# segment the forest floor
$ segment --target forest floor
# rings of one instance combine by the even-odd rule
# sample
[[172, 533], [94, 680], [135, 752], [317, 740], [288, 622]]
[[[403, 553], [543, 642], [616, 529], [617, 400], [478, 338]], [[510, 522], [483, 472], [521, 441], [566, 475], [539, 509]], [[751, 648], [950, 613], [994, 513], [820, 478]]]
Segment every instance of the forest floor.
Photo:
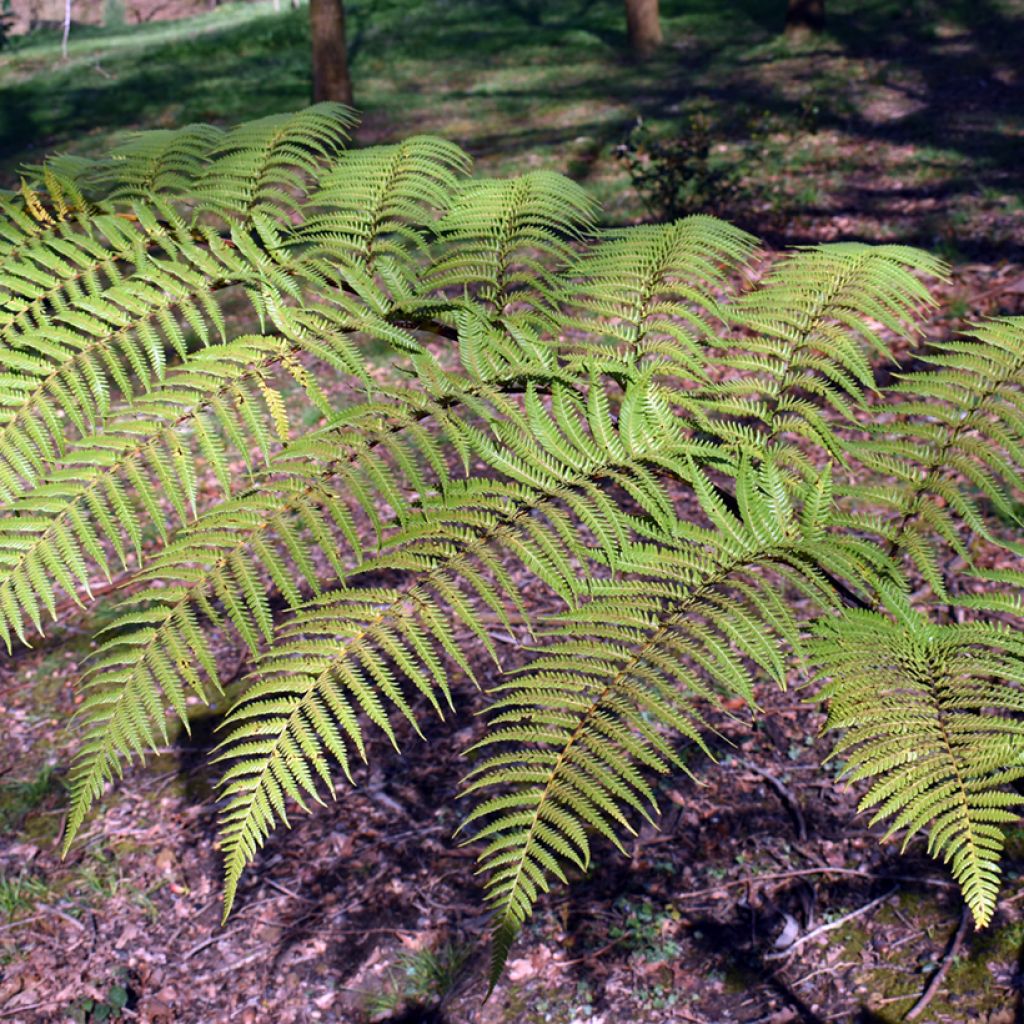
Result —
[[[937, 970], [946, 972], [919, 1022], [1022, 1024], [1024, 1015], [1024, 827], [1010, 832], [1003, 901], [989, 930], [963, 930], [957, 891], [917, 838], [902, 852], [856, 813], [857, 793], [834, 783], [819, 709], [794, 692], [764, 691], [758, 724], [721, 721], [716, 768], [693, 761], [703, 786], [682, 775], [661, 780], [662, 828], [642, 831], [625, 856], [603, 848], [591, 873], [546, 900], [514, 948], [505, 978], [485, 1004], [482, 977], [485, 918], [471, 853], [452, 840], [462, 751], [474, 740], [474, 693], [465, 691], [466, 716], [431, 731], [428, 744], [406, 736], [401, 759], [380, 746], [354, 789], [339, 787], [337, 801], [272, 838], [244, 880], [235, 912], [223, 927], [209, 753], [215, 719], [201, 719], [117, 786], [64, 863], [54, 849], [66, 811], [64, 780], [74, 744], [75, 681], [101, 618], [67, 618], [34, 648], [0, 657], [0, 1022], [137, 1020], [160, 1024], [429, 1021], [451, 1024], [755, 1024], [896, 1023], [920, 1000]], [[639, 115], [656, 132], [680, 135], [700, 113], [713, 135], [709, 159], [739, 182], [722, 213], [776, 246], [843, 239], [909, 242], [940, 252], [954, 265], [926, 334], [941, 339], [982, 315], [1024, 314], [1024, 81], [1020, 67], [1024, 2], [830, 2], [830, 34], [797, 48], [776, 37], [780, 4], [766, 0], [662, 2], [669, 45], [642, 68], [622, 61], [621, 3], [597, 0], [560, 12], [532, 0], [382, 1], [349, 5], [354, 77], [364, 121], [355, 140], [363, 145], [421, 131], [439, 133], [469, 148], [483, 174], [546, 166], [578, 178], [603, 201], [609, 224], [649, 217], [615, 150]], [[268, 3], [222, 7], [183, 22], [151, 21], [124, 29], [76, 28], [66, 66], [51, 36], [21, 37], [0, 53], [0, 188], [17, 185], [16, 168], [53, 150], [102, 153], [127, 131], [210, 119], [223, 123], [304, 105], [308, 88], [305, 11], [274, 13]], [[524, 637], [495, 637], [514, 664]], [[230, 674], [245, 670], [240, 651], [220, 652]]]

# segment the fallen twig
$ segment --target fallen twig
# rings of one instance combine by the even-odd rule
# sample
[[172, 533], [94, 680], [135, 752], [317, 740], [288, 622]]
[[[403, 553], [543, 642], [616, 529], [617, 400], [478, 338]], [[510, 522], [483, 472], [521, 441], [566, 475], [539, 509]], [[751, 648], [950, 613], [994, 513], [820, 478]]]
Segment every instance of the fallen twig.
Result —
[[806, 823], [798, 801], [791, 791], [773, 774], [751, 762], [741, 758], [734, 758], [737, 762], [769, 783], [779, 796], [789, 811], [796, 827], [799, 841], [804, 842], [808, 837]]
[[39, 904], [38, 909], [56, 916], [68, 923], [81, 932], [86, 932], [86, 926], [80, 921], [63, 911], [57, 908], [47, 904]]
[[850, 876], [873, 880], [883, 880], [921, 884], [941, 888], [953, 889], [958, 887], [953, 883], [945, 880], [916, 876], [890, 875], [856, 869], [837, 867], [815, 867], [767, 873], [721, 883], [712, 887], [676, 894], [674, 900], [688, 899], [711, 895], [724, 889], [740, 887], [763, 881], [774, 881], [813, 875], [830, 875]]
[[938, 991], [954, 959], [958, 956], [964, 940], [970, 916], [969, 910], [965, 904], [962, 910], [960, 922], [938, 968], [932, 975], [924, 991], [905, 1016], [905, 1020], [912, 1021], [924, 1011]]
[[845, 915], [831, 922], [821, 925], [799, 938], [786, 948], [778, 953], [765, 954], [764, 960], [785, 959], [806, 943], [828, 932], [836, 929], [848, 922], [869, 912], [884, 902], [897, 892], [899, 887], [895, 886], [882, 896]]
[[211, 936], [194, 946], [185, 953], [182, 958], [183, 962], [188, 960], [210, 946], [220, 942], [231, 935], [236, 933], [242, 929], [238, 927], [225, 931], [217, 935]]

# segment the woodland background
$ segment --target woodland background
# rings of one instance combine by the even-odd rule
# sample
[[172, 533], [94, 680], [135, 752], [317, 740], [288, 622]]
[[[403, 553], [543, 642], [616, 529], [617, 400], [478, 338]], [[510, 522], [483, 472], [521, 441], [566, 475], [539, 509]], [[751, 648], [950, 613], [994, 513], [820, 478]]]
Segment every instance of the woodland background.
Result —
[[[103, 614], [68, 615], [35, 648], [0, 657], [0, 1021], [429, 1021], [536, 1024], [896, 1021], [914, 1004], [941, 963], [946, 982], [918, 1020], [1024, 1022], [1023, 828], [1010, 836], [1004, 904], [988, 932], [966, 935], [950, 958], [960, 913], [950, 883], [916, 840], [906, 853], [884, 846], [855, 812], [856, 793], [837, 788], [819, 768], [821, 715], [796, 692], [774, 696], [755, 732], [724, 722], [719, 766], [700, 788], [683, 776], [662, 784], [668, 812], [660, 832], [642, 832], [628, 858], [615, 858], [544, 905], [518, 946], [504, 982], [485, 1006], [475, 948], [484, 923], [468, 852], [449, 841], [457, 816], [452, 799], [471, 726], [390, 759], [382, 749], [358, 789], [268, 844], [235, 916], [222, 930], [207, 751], [215, 722], [202, 720], [125, 781], [64, 864], [54, 848], [67, 803], [63, 780], [75, 737], [65, 730], [77, 698], [72, 684]], [[604, 205], [605, 224], [634, 223], [666, 214], [651, 185], [630, 175], [661, 151], [701, 187], [680, 202], [717, 213], [763, 238], [770, 248], [841, 239], [908, 242], [938, 253], [954, 265], [925, 334], [944, 339], [979, 316], [1024, 313], [1024, 78], [1024, 1], [829, 0], [825, 32], [785, 35], [783, 0], [662, 0], [663, 44], [642, 61], [630, 54], [622, 4], [613, 0], [368, 0], [347, 5], [348, 54], [363, 146], [419, 133], [438, 133], [467, 148], [484, 176], [551, 167], [585, 184]], [[75, 0], [66, 58], [61, 57], [61, 2], [13, 0], [0, 53], [0, 187], [17, 187], [19, 167], [53, 151], [100, 154], [130, 130], [207, 121], [226, 124], [307, 104], [311, 89], [309, 11], [271, 3], [200, 4], [182, 0]], [[805, 930], [837, 924], [786, 957], [776, 957], [774, 944], [791, 922]]]

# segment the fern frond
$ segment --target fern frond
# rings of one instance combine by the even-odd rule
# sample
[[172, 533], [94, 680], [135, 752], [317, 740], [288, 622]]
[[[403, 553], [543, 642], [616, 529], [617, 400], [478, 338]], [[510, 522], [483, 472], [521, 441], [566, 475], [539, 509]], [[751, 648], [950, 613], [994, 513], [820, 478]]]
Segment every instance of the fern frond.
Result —
[[511, 941], [552, 877], [564, 881], [567, 862], [585, 870], [590, 859], [590, 830], [620, 846], [619, 834], [632, 831], [628, 818], [633, 812], [649, 819], [658, 812], [654, 792], [641, 770], [686, 769], [669, 736], [677, 733], [710, 754], [701, 734], [706, 725], [701, 706], [717, 706], [722, 695], [734, 695], [754, 706], [755, 669], [785, 686], [784, 652], [800, 646], [800, 633], [793, 609], [778, 589], [779, 578], [799, 587], [819, 609], [837, 602], [818, 566], [835, 569], [834, 545], [822, 535], [829, 510], [827, 499], [810, 506], [801, 524], [776, 472], [768, 466], [756, 474], [748, 464], [739, 469], [737, 488], [742, 497], [740, 518], [726, 508], [700, 470], [690, 469], [695, 493], [713, 528], [679, 527], [675, 545], [630, 545], [616, 562], [626, 579], [590, 580], [591, 601], [559, 617], [552, 635], [563, 638], [540, 649], [539, 655], [514, 681], [497, 686], [487, 736], [474, 749], [506, 748], [472, 768], [464, 792], [485, 794], [464, 824], [486, 821], [473, 838], [487, 842], [479, 858], [495, 914], [491, 984], [499, 977]]
[[[316, 798], [316, 779], [328, 782], [327, 753], [347, 767], [352, 745], [362, 756], [364, 743], [356, 714], [359, 707], [395, 742], [385, 707], [393, 705], [418, 728], [391, 664], [438, 709], [451, 700], [441, 659], [446, 655], [473, 677], [451, 628], [458, 621], [497, 660], [497, 655], [473, 598], [508, 624], [506, 608], [510, 603], [527, 616], [501, 554], [512, 554], [530, 568], [543, 583], [570, 603], [582, 584], [581, 568], [591, 554], [568, 510], [600, 540], [612, 562], [624, 538], [623, 515], [596, 485], [603, 481], [621, 483], [652, 516], [664, 518], [669, 498], [645, 465], [674, 450], [680, 458], [696, 448], [661, 425], [642, 424], [639, 409], [615, 428], [597, 383], [589, 391], [589, 408], [571, 389], [554, 385], [549, 412], [533, 384], [527, 388], [522, 416], [489, 424], [493, 435], [475, 429], [468, 434], [474, 453], [505, 479], [445, 480], [436, 496], [424, 495], [420, 511], [409, 514], [384, 542], [384, 551], [357, 568], [359, 575], [393, 568], [410, 573], [411, 586], [371, 601], [361, 590], [345, 590], [297, 613], [257, 665], [257, 683], [231, 712], [225, 757], [242, 759], [229, 770], [227, 791], [231, 797], [223, 827], [227, 863], [226, 904], [229, 908], [242, 870], [278, 820], [285, 820], [283, 795]], [[299, 748], [320, 766], [315, 776], [293, 766]]]
[[980, 623], [937, 625], [905, 607], [892, 619], [878, 612], [850, 611], [819, 623], [809, 656], [828, 680], [819, 696], [830, 701], [827, 728], [844, 731], [832, 756], [846, 759], [845, 775], [851, 780], [874, 779], [859, 806], [877, 809], [872, 821], [892, 818], [888, 834], [906, 828], [905, 846], [914, 832], [928, 826], [928, 852], [948, 863], [979, 928], [989, 923], [995, 908], [1004, 827], [1018, 820], [1022, 798], [1008, 787], [1024, 776], [1024, 690], [1024, 639], [1004, 625]]
[[136, 133], [111, 150], [108, 159], [83, 167], [77, 179], [98, 190], [106, 201], [147, 200], [159, 195], [168, 198], [192, 196], [215, 151], [225, 137], [223, 131], [208, 124], [191, 124], [178, 129], [151, 130]]
[[129, 549], [142, 564], [144, 526], [151, 524], [165, 544], [173, 528], [162, 502], [169, 502], [180, 524], [197, 515], [198, 484], [204, 462], [212, 471], [225, 496], [236, 489], [228, 458], [240, 459], [251, 474], [290, 438], [289, 422], [276, 389], [275, 370], [284, 366], [315, 405], [325, 402], [313, 379], [297, 360], [298, 348], [282, 338], [243, 337], [194, 355], [183, 365], [171, 369], [161, 386], [134, 401], [104, 430], [70, 446], [56, 468], [26, 494], [11, 500], [0, 517], [0, 637], [9, 647], [12, 630], [24, 643], [27, 620], [41, 632], [40, 607], [54, 613], [57, 588], [80, 602], [79, 589], [90, 595], [90, 566], [111, 579], [111, 561], [106, 544], [122, 567], [127, 567]]
[[296, 239], [311, 243], [328, 258], [340, 254], [348, 261], [356, 261], [371, 274], [383, 259], [382, 271], [404, 275], [402, 290], [409, 296], [415, 290], [410, 280], [416, 277], [430, 237], [428, 229], [448, 208], [458, 186], [458, 176], [469, 171], [470, 158], [456, 146], [442, 139], [418, 135], [398, 144], [344, 152], [320, 180], [321, 189], [310, 197], [308, 213]]
[[533, 171], [514, 179], [474, 181], [463, 183], [437, 227], [439, 252], [421, 280], [424, 291], [435, 292], [445, 289], [473, 287], [479, 299], [491, 305], [499, 317], [510, 302], [525, 303], [541, 311], [555, 306], [561, 296], [561, 280], [554, 269], [572, 259], [571, 241], [579, 238], [594, 225], [595, 203], [579, 185], [560, 175], [546, 171]]
[[[1024, 488], [1024, 413], [1019, 396], [1024, 382], [1024, 317], [1009, 317], [988, 322], [965, 334], [968, 340], [940, 343], [923, 358], [933, 369], [909, 373], [886, 392], [892, 399], [880, 408], [869, 440], [851, 442], [850, 449], [868, 469], [893, 479], [887, 491], [871, 493], [872, 503], [893, 513], [887, 538], [892, 548], [909, 554], [938, 597], [946, 597], [946, 582], [933, 567], [938, 555], [932, 538], [938, 538], [969, 562], [972, 555], [959, 537], [962, 523], [988, 541], [1012, 548], [1015, 541], [1002, 538], [990, 527], [983, 503], [995, 510], [1004, 520], [1021, 523], [1020, 501]], [[858, 488], [851, 488], [850, 497], [857, 500]]]
[[355, 113], [343, 105], [332, 103], [319, 103], [294, 113], [273, 115], [240, 124], [224, 134], [210, 152], [210, 160], [194, 187], [203, 207], [215, 211], [230, 221], [240, 217], [247, 222], [256, 213], [285, 224], [300, 209], [303, 199], [315, 186], [330, 159], [343, 150], [350, 129], [357, 121]]
[[382, 509], [405, 519], [408, 492], [427, 489], [421, 466], [445, 472], [435, 458], [435, 442], [410, 415], [404, 423], [387, 422], [388, 407], [371, 406], [353, 413], [316, 435], [299, 440], [274, 457], [258, 486], [204, 513], [163, 550], [152, 556], [135, 580], [152, 585], [129, 599], [117, 635], [102, 645], [82, 682], [89, 695], [79, 711], [79, 727], [88, 737], [72, 773], [72, 807], [65, 840], [67, 846], [105, 783], [122, 772], [121, 759], [154, 747], [167, 708], [182, 716], [184, 708], [178, 696], [188, 685], [198, 693], [194, 664], [204, 667], [209, 682], [217, 683], [204, 633], [181, 626], [199, 615], [215, 625], [232, 627], [253, 654], [272, 636], [273, 626], [264, 577], [268, 576], [289, 608], [298, 608], [307, 599], [301, 588], [318, 595], [322, 577], [314, 551], [333, 569], [333, 579], [344, 578], [351, 570], [344, 554], [349, 551], [357, 563], [363, 554], [356, 517], [362, 516], [380, 534]]
[[730, 379], [706, 389], [711, 414], [707, 430], [719, 432], [725, 440], [736, 441], [734, 422], [760, 421], [768, 443], [787, 433], [799, 434], [840, 462], [844, 457], [844, 445], [831, 422], [817, 412], [827, 408], [848, 422], [854, 420], [853, 409], [863, 403], [865, 392], [875, 390], [869, 353], [889, 354], [883, 330], [898, 336], [913, 328], [917, 311], [935, 302], [914, 273], [943, 277], [944, 263], [919, 250], [897, 245], [870, 246], [857, 243], [835, 243], [810, 247], [777, 263], [759, 286], [727, 306], [728, 319], [743, 331], [734, 342], [722, 344], [723, 353], [715, 362], [738, 372]]
[[[576, 183], [544, 171], [507, 181], [463, 181], [470, 159], [453, 144], [422, 136], [391, 146], [345, 151], [352, 112], [331, 104], [221, 130], [202, 126], [136, 135], [105, 158], [56, 157], [27, 170], [19, 192], [0, 195], [0, 640], [9, 645], [122, 571], [130, 589], [85, 671], [66, 845], [105, 786], [188, 718], [193, 704], [218, 702], [251, 660], [227, 719], [222, 827], [228, 912], [245, 865], [291, 809], [321, 801], [367, 752], [369, 727], [391, 740], [424, 729], [424, 711], [446, 716], [482, 651], [502, 670], [489, 626], [519, 619], [538, 643], [531, 663], [496, 681], [486, 734], [466, 782], [495, 921], [492, 986], [516, 933], [547, 886], [588, 865], [595, 835], [619, 845], [640, 819], [657, 816], [655, 774], [685, 767], [678, 743], [708, 750], [709, 711], [754, 704], [762, 681], [783, 685], [813, 656], [852, 777], [872, 779], [866, 800], [898, 830], [930, 826], [931, 851], [949, 860], [979, 924], [992, 915], [1000, 847], [1024, 771], [1020, 573], [992, 557], [992, 542], [1015, 554], [1024, 480], [1024, 318], [996, 320], [933, 350], [880, 396], [873, 365], [931, 301], [920, 278], [944, 273], [941, 262], [905, 246], [819, 245], [778, 261], [759, 282], [750, 236], [707, 216], [591, 237], [596, 207]], [[931, 590], [953, 617], [987, 620], [938, 626], [909, 608]], [[531, 589], [564, 610], [537, 623]], [[960, 559], [969, 569], [952, 586], [945, 578]], [[234, 647], [238, 664], [225, 672], [221, 651]]]
[[567, 323], [591, 335], [605, 335], [612, 343], [586, 344], [584, 350], [596, 360], [620, 360], [630, 368], [655, 360], [661, 370], [689, 379], [704, 376], [703, 346], [714, 336], [714, 323], [721, 323], [722, 313], [712, 295], [715, 289], [727, 290], [728, 276], [749, 261], [757, 242], [751, 235], [709, 216], [692, 216], [671, 224], [636, 227], [606, 232], [566, 271], [570, 281], [564, 298], [579, 312]]

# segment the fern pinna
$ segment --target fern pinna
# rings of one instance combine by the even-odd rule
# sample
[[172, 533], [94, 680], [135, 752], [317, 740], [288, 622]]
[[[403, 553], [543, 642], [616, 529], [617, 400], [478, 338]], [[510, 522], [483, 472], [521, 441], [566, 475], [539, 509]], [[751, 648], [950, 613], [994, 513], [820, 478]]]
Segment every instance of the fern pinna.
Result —
[[[140, 134], [101, 161], [54, 157], [0, 199], [0, 635], [9, 649], [116, 582], [123, 592], [83, 676], [66, 846], [110, 781], [160, 741], [174, 715], [188, 728], [190, 702], [224, 700], [214, 632], [233, 632], [249, 652], [215, 757], [223, 766], [221, 823], [228, 913], [245, 866], [289, 809], [321, 801], [367, 752], [366, 729], [378, 728], [397, 745], [396, 718], [420, 734], [459, 710], [457, 676], [485, 687], [491, 707], [462, 789], [470, 799], [461, 834], [478, 845], [495, 924], [491, 983], [538, 897], [572, 865], [587, 867], [595, 836], [617, 844], [657, 808], [652, 774], [681, 768], [680, 740], [706, 748], [709, 715], [725, 698], [756, 710], [756, 684], [819, 679], [849, 776], [873, 780], [863, 800], [907, 836], [926, 828], [930, 852], [948, 861], [979, 926], [993, 916], [1003, 827], [1015, 818], [1023, 751], [1019, 573], [992, 567], [1016, 556], [1024, 470], [1024, 320], [995, 320], [927, 348], [884, 389], [874, 368], [912, 335], [942, 263], [910, 247], [843, 244], [799, 249], [759, 273], [755, 239], [721, 221], [699, 215], [665, 225], [598, 231], [596, 207], [578, 185], [550, 172], [473, 182], [465, 153], [433, 137], [349, 151], [350, 111], [323, 105], [223, 131], [207, 126]], [[534, 639], [525, 659], [502, 667], [488, 624], [525, 621]], [[521, 599], [524, 571], [544, 601]]]

